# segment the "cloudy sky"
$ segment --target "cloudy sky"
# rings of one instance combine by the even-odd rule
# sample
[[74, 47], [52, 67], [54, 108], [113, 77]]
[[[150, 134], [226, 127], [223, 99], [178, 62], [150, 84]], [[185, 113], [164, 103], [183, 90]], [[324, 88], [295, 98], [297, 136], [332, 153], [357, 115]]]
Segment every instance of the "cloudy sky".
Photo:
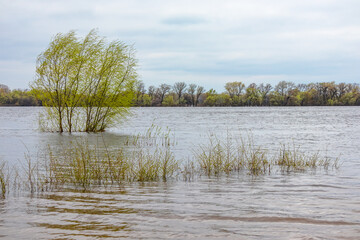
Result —
[[93, 28], [97, 28], [100, 36], [105, 36], [110, 40], [117, 39], [136, 46], [140, 78], [147, 86], [163, 83], [173, 84], [178, 81], [202, 85], [207, 89], [213, 88], [221, 92], [226, 82], [233, 81], [241, 81], [247, 84], [253, 83], [269, 83], [273, 85], [282, 80], [304, 83], [327, 81], [360, 83], [360, 0], [194, 0], [67, 0], [0, 0], [0, 83], [8, 85], [11, 89], [18, 88], [26, 89], [35, 76], [36, 58], [48, 45], [51, 39], [56, 33], [76, 30], [81, 37], [85, 35]]

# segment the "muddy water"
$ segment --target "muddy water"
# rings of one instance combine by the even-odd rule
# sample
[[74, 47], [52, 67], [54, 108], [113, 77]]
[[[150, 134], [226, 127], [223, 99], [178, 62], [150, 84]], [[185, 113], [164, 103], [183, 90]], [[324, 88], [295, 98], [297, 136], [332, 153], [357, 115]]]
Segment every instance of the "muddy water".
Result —
[[277, 149], [281, 143], [291, 142], [301, 145], [301, 149], [311, 152], [319, 151], [328, 156], [340, 156], [342, 167], [337, 171], [322, 171], [287, 174], [275, 172], [270, 175], [254, 178], [245, 174], [219, 178], [210, 178], [202, 177], [190, 182], [175, 180], [165, 183], [133, 183], [118, 187], [93, 189], [90, 193], [78, 190], [51, 192], [30, 196], [26, 193], [18, 193], [0, 201], [0, 237], [7, 239], [97, 239], [101, 238], [116, 239], [123, 237], [133, 239], [224, 239], [360, 239], [360, 107], [309, 107], [307, 108], [136, 108], [127, 122], [111, 129], [103, 135], [95, 134], [72, 134], [42, 133], [37, 130], [37, 114], [40, 108], [0, 108], [0, 158], [16, 165], [21, 165], [24, 160], [24, 153], [28, 152], [33, 157], [48, 145], [56, 146], [75, 139], [87, 139], [94, 142], [104, 141], [113, 147], [121, 146], [127, 136], [143, 132], [153, 124], [171, 129], [177, 142], [173, 150], [178, 158], [191, 159], [191, 150], [208, 139], [210, 134], [240, 136], [250, 132], [256, 144], [270, 149]]

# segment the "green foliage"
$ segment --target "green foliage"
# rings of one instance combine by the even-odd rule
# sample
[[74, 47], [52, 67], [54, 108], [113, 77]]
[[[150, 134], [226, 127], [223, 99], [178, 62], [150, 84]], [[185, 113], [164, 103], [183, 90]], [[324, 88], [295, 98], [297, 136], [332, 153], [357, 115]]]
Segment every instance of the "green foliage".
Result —
[[238, 98], [242, 93], [243, 89], [245, 89], [245, 84], [241, 82], [228, 82], [227, 84], [226, 82], [225, 88], [227, 92], [230, 96], [231, 97], [237, 96]]
[[[274, 88], [269, 84], [258, 84], [253, 83], [247, 86], [240, 82], [230, 82], [225, 85], [226, 92], [218, 93], [213, 89], [208, 90], [205, 94], [204, 88], [195, 84], [190, 84], [184, 93], [183, 90], [187, 84], [182, 82], [174, 85], [174, 91], [171, 91], [170, 85], [165, 84], [161, 84], [159, 88], [152, 86], [149, 87], [149, 96], [151, 96], [151, 104], [143, 102], [137, 106], [170, 106], [174, 105], [189, 106], [303, 106], [326, 105], [330, 106], [339, 105], [360, 105], [360, 88], [358, 84], [344, 84], [346, 83], [335, 84], [334, 82], [326, 83], [295, 84], [291, 82], [281, 81]], [[138, 91], [138, 95], [147, 95]], [[174, 104], [171, 99], [172, 95]]]
[[224, 94], [212, 94], [208, 96], [204, 102], [204, 105], [209, 106], [230, 106], [231, 104], [231, 99], [229, 95], [222, 93]]
[[0, 88], [0, 105], [15, 106], [36, 106], [40, 105], [39, 101], [37, 100], [31, 91], [25, 90], [21, 90], [17, 89], [10, 91], [11, 90], [5, 91], [6, 90]]
[[[328, 82], [304, 84], [300, 84], [296, 85], [291, 82], [282, 81], [277, 84], [273, 90], [271, 84], [250, 84], [246, 89], [244, 84], [240, 82], [230, 82], [225, 85], [226, 92], [222, 93], [217, 93], [213, 88], [206, 92], [204, 88], [195, 84], [189, 84], [188, 89], [183, 81], [175, 84], [172, 89], [169, 84], [162, 84], [157, 88], [150, 86], [147, 94], [143, 82], [133, 80], [127, 85], [126, 90], [121, 92], [120, 97], [114, 100], [110, 97], [102, 98], [113, 94], [106, 94], [107, 90], [103, 91], [98, 90], [104, 94], [96, 94], [91, 90], [89, 94], [85, 92], [79, 92], [80, 89], [72, 89], [70, 83], [70, 88], [67, 92], [74, 93], [68, 102], [63, 99], [55, 97], [67, 106], [49, 110], [47, 119], [51, 118], [56, 120], [50, 129], [56, 128], [62, 117], [65, 128], [69, 128], [69, 124], [74, 130], [73, 122], [79, 123], [79, 120], [77, 107], [84, 107], [95, 108], [101, 106], [97, 111], [89, 111], [92, 113], [85, 116], [90, 119], [96, 119], [97, 122], [101, 121], [103, 113], [107, 113], [108, 109], [103, 107], [129, 106], [133, 100], [134, 106], [173, 106], [177, 105], [182, 106], [320, 106], [324, 105], [329, 106], [360, 106], [360, 84], [351, 84]], [[4, 85], [3, 89], [0, 86], [0, 105], [14, 105], [25, 106], [30, 105], [34, 106], [43, 104], [46, 106], [56, 106], [57, 102], [51, 104], [50, 100], [56, 91], [50, 92], [43, 88], [39, 88], [28, 91], [15, 90], [11, 91]], [[84, 131], [85, 127], [78, 127], [76, 129]], [[124, 108], [120, 108], [119, 111], [121, 114]], [[95, 127], [93, 124], [88, 130]], [[93, 90], [97, 89], [93, 84]], [[94, 124], [98, 127], [102, 124]], [[133, 79], [137, 78], [135, 73]], [[59, 90], [60, 96], [63, 93]]]
[[142, 106], [151, 106], [152, 102], [152, 100], [150, 96], [146, 94], [145, 93], [142, 97]]
[[134, 49], [130, 46], [118, 41], [113, 41], [107, 44], [104, 38], [98, 36], [93, 29], [84, 39], [77, 38], [74, 31], [64, 34], [59, 33], [54, 38], [47, 49], [38, 56], [36, 72], [37, 76], [31, 87], [37, 98], [48, 108], [46, 113], [47, 117], [54, 120], [56, 130], [60, 132], [66, 131], [70, 132], [75, 131], [79, 131], [94, 132], [103, 131], [115, 121], [118, 116], [123, 116], [126, 112], [126, 108], [131, 105], [134, 94], [134, 86], [137, 77], [136, 70], [136, 61], [134, 58]]
[[171, 95], [167, 95], [164, 99], [162, 103], [163, 106], [174, 106], [175, 104], [174, 97]]
[[248, 106], [259, 106], [261, 102], [261, 96], [259, 90], [255, 88], [248, 88], [246, 89], [245, 102], [246, 102]]
[[242, 82], [232, 82], [226, 83], [225, 88], [226, 92], [222, 93], [217, 93], [213, 88], [205, 93], [204, 88], [195, 84], [189, 84], [186, 92], [182, 92], [186, 85], [183, 82], [180, 89], [179, 83], [173, 88], [175, 92], [170, 91], [170, 86], [162, 83], [159, 88], [149, 87], [149, 93], [152, 97], [151, 106], [169, 106], [173, 105], [169, 96], [173, 96], [174, 101], [174, 105], [189, 106], [310, 106], [325, 105], [329, 106], [342, 105], [360, 105], [360, 88], [359, 84], [351, 84], [328, 82], [304, 84], [295, 85], [293, 82], [281, 81], [274, 88], [269, 84], [250, 84], [246, 87]]

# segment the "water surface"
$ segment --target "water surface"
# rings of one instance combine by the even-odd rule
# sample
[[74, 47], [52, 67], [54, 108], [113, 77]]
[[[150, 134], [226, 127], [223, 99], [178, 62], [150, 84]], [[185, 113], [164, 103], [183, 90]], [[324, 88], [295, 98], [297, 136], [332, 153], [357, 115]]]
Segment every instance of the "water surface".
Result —
[[98, 188], [88, 192], [73, 190], [50, 192], [31, 196], [25, 193], [19, 193], [0, 200], [0, 237], [7, 239], [93, 239], [103, 238], [116, 239], [123, 237], [137, 239], [141, 238], [160, 239], [309, 239], [360, 239], [360, 108], [356, 107], [222, 108], [135, 108], [131, 117], [121, 125], [112, 128], [103, 134], [90, 134], [82, 133], [70, 134], [44, 133], [37, 130], [37, 115], [41, 108], [20, 108], [2, 107], [0, 111], [0, 158], [13, 164], [21, 165], [24, 161], [24, 152], [34, 157], [49, 145], [58, 146], [79, 139], [86, 139], [94, 143], [105, 142], [115, 148], [122, 145], [126, 137], [146, 131], [152, 124], [171, 129], [177, 142], [174, 151], [177, 157], [183, 159], [191, 159], [191, 150], [208, 139], [211, 134], [222, 136], [229, 134], [235, 137], [251, 132], [256, 144], [274, 150], [282, 143], [292, 142], [301, 145], [301, 149], [311, 152], [319, 151], [331, 157], [340, 155], [342, 166], [339, 171], [324, 171], [284, 174], [278, 172], [254, 178], [245, 174], [219, 178], [210, 178], [202, 177], [190, 182], [175, 180], [164, 183], [131, 183], [120, 187]]

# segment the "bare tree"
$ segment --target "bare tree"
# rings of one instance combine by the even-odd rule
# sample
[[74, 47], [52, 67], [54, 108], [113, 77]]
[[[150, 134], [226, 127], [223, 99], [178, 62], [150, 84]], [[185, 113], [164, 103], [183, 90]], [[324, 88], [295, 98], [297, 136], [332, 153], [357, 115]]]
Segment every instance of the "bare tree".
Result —
[[135, 84], [135, 98], [136, 96], [135, 103], [138, 105], [142, 105], [143, 98], [145, 93], [146, 93], [145, 86], [143, 82], [144, 81], [137, 81]]
[[275, 86], [275, 91], [279, 93], [281, 96], [285, 96], [288, 95], [289, 92], [295, 88], [295, 84], [293, 82], [281, 81]]
[[153, 98], [156, 90], [157, 89], [153, 86], [149, 86], [148, 91], [148, 95], [152, 98]]
[[262, 83], [258, 86], [258, 89], [261, 93], [266, 94], [267, 94], [271, 91], [272, 87], [270, 84], [266, 84], [266, 85]]
[[281, 81], [275, 86], [275, 91], [281, 96], [282, 100], [282, 105], [287, 105], [288, 101], [290, 97], [289, 94], [293, 92], [292, 90], [293, 90], [296, 88], [294, 83], [293, 82]]
[[309, 89], [307, 84], [298, 84], [296, 87], [299, 91], [304, 92], [308, 90]]
[[187, 86], [185, 82], [176, 82], [173, 87], [173, 91], [174, 91], [178, 98], [178, 104], [180, 104], [181, 98], [182, 95]]
[[195, 106], [196, 106], [198, 105], [201, 94], [203, 94], [205, 91], [204, 87], [200, 86], [198, 86], [196, 92]]
[[0, 84], [0, 90], [1, 90], [6, 93], [9, 93], [10, 91], [9, 87], [8, 86], [4, 84]]
[[170, 91], [171, 87], [170, 85], [166, 84], [161, 84], [158, 89], [158, 92], [160, 96], [160, 104], [162, 103], [166, 94]]
[[266, 84], [266, 85], [262, 83], [258, 86], [258, 89], [261, 95], [262, 99], [262, 104], [264, 105], [268, 105], [269, 103], [269, 98], [268, 96], [272, 88], [273, 87], [269, 84]]
[[196, 92], [197, 85], [195, 84], [190, 84], [187, 90], [187, 93], [190, 95], [191, 101], [192, 106], [195, 106]]
[[346, 83], [339, 83], [337, 89], [338, 87], [338, 96], [339, 100], [346, 92], [346, 88], [347, 89]]
[[258, 89], [257, 88], [257, 84], [256, 83], [252, 83], [250, 84], [249, 84], [248, 88]]

